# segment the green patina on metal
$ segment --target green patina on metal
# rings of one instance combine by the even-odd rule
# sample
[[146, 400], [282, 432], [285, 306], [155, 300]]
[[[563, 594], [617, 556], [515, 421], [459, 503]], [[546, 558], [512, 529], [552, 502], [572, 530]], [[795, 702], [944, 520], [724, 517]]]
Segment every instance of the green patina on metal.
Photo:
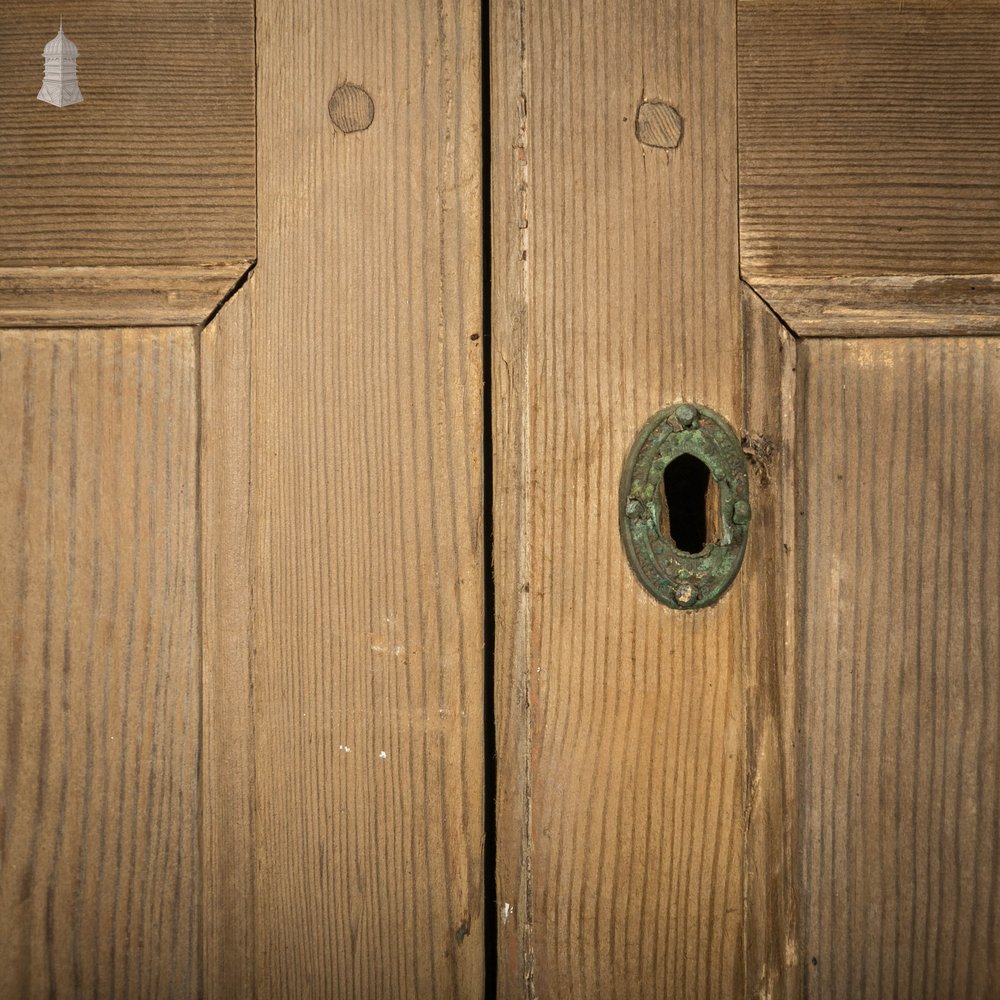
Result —
[[[714, 604], [732, 584], [744, 558], [751, 512], [749, 502], [748, 468], [739, 438], [721, 416], [705, 406], [682, 402], [658, 412], [640, 431], [625, 462], [620, 493], [620, 530], [628, 560], [641, 583], [659, 601], [677, 610], [692, 610]], [[662, 487], [664, 471], [672, 461], [683, 454], [693, 455], [705, 464], [718, 489], [719, 503], [720, 537], [695, 554], [683, 552], [661, 530], [664, 499]]]

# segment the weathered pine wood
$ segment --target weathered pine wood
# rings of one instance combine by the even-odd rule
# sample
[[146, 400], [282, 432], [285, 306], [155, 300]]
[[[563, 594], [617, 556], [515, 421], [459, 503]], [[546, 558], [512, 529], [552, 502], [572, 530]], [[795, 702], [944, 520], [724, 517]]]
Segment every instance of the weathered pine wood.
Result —
[[194, 330], [0, 331], [0, 691], [0, 716], [4, 750], [0, 760], [0, 995], [6, 997], [67, 996], [195, 996], [200, 990], [200, 901], [198, 849], [199, 683], [197, 548], [197, 381]]
[[[0, 266], [88, 266], [211, 265], [242, 261], [255, 257], [254, 124], [254, 37], [252, 0], [146, 0], [140, 5], [122, 0], [99, 0], [76, 6], [49, 0], [8, 0], [0, 6]], [[43, 75], [42, 49], [57, 31], [63, 15], [66, 33], [79, 48], [78, 70], [84, 103], [59, 109], [36, 99]]]
[[254, 789], [252, 673], [253, 582], [251, 571], [254, 510], [250, 477], [251, 423], [251, 277], [200, 335], [200, 482], [202, 677], [202, 883], [204, 994], [209, 1000], [237, 1000], [254, 997], [256, 931], [254, 841]]
[[796, 341], [752, 289], [741, 286], [741, 309], [745, 356], [744, 379], [745, 416], [743, 446], [749, 462], [753, 520], [742, 574], [744, 589], [743, 660], [745, 675], [747, 737], [745, 891], [745, 938], [748, 998], [770, 1000], [801, 996], [801, 960], [798, 931], [798, 853], [796, 781], [796, 690], [795, 641], [797, 625], [794, 583], [794, 477]]
[[801, 832], [801, 921], [806, 990], [815, 998], [917, 997], [952, 998], [993, 997], [1000, 991], [1000, 743], [1000, 560], [997, 556], [1000, 516], [995, 499], [1000, 485], [1000, 342], [991, 339], [800, 341], [798, 406], [799, 697], [798, 765]]
[[[251, 489], [249, 607], [254, 749], [253, 836], [255, 879], [253, 976], [258, 996], [479, 997], [483, 992], [483, 604], [481, 43], [479, 5], [463, 0], [425, 10], [408, 2], [319, 4], [306, 0], [261, 0], [257, 3], [260, 261], [246, 288], [252, 314], [249, 346], [250, 462], [221, 445], [203, 453], [204, 474], [234, 488], [241, 469]], [[329, 97], [346, 81], [368, 92], [375, 108], [371, 126], [346, 134], [329, 120]], [[213, 671], [240, 678], [246, 652], [239, 643], [226, 664], [217, 645]], [[226, 394], [246, 391], [237, 363]], [[206, 371], [226, 362], [203, 356]]]
[[525, 7], [518, 3], [492, 2], [489, 9], [491, 149], [490, 177], [491, 207], [491, 385], [493, 467], [494, 683], [494, 715], [496, 784], [494, 813], [496, 854], [494, 880], [497, 911], [497, 997], [501, 999], [533, 996], [534, 956], [532, 874], [532, 749], [531, 701], [535, 687], [530, 663], [532, 612], [529, 505], [532, 497], [529, 482], [531, 435], [528, 337], [528, 184], [524, 33]]
[[869, 277], [763, 278], [754, 282], [754, 289], [772, 309], [792, 326], [796, 335], [812, 337], [899, 337], [995, 335], [1000, 332], [1000, 278], [988, 275], [887, 275]]
[[[800, 3], [789, 0], [740, 0], [739, 11], [740, 240], [743, 275], [762, 292], [769, 281], [904, 275], [913, 276], [1000, 275], [1000, 22], [995, 4], [922, 2]], [[796, 332], [803, 318], [816, 319], [808, 305], [790, 300], [775, 307]], [[986, 295], [994, 329], [997, 310], [996, 282], [992, 279], [977, 291]], [[845, 296], [842, 312], [853, 309], [851, 285], [839, 287]], [[868, 330], [881, 332], [878, 324], [865, 324]], [[859, 323], [850, 335], [862, 335]], [[836, 295], [836, 284], [824, 296]]]
[[208, 266], [100, 267], [0, 267], [0, 325], [18, 328], [84, 326], [189, 326], [202, 324], [238, 282], [251, 262], [240, 262]]
[[[736, 9], [727, 2], [491, 4], [493, 315], [497, 655], [500, 995], [507, 997], [711, 997], [740, 995], [743, 989], [743, 784], [745, 768], [741, 590], [736, 588], [716, 607], [697, 613], [670, 612], [646, 595], [627, 567], [619, 540], [617, 498], [622, 463], [636, 431], [651, 413], [681, 398], [702, 400], [739, 424], [742, 417], [736, 190]], [[677, 149], [644, 147], [636, 137], [637, 110], [643, 99], [668, 102], [684, 120]]]

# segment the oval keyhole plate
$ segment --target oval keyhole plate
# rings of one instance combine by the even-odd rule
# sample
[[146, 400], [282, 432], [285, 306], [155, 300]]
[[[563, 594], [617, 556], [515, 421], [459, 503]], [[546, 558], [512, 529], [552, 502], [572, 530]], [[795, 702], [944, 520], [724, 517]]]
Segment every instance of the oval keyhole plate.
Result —
[[[739, 439], [728, 423], [714, 411], [698, 404], [680, 403], [658, 412], [640, 431], [625, 462], [620, 493], [620, 530], [627, 558], [640, 582], [657, 600], [677, 610], [690, 610], [714, 604], [733, 582], [742, 562], [746, 546], [750, 513], [747, 463]], [[698, 469], [708, 470], [699, 478]]]

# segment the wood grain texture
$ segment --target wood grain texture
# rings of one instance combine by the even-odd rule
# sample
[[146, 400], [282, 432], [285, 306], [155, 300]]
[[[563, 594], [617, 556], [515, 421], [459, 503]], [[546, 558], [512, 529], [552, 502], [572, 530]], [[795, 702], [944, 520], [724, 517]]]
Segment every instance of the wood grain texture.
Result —
[[743, 273], [753, 285], [766, 278], [884, 275], [1000, 274], [1000, 23], [995, 4], [898, 3], [894, 0], [835, 4], [764, 0], [740, 0], [739, 11], [740, 240]]
[[1000, 335], [1000, 276], [979, 275], [940, 275], [813, 278], [764, 278], [754, 283], [754, 289], [800, 337], [895, 337]]
[[193, 330], [0, 332], [0, 689], [3, 742], [0, 814], [0, 995], [7, 997], [66, 996], [193, 996], [199, 994], [200, 878], [198, 854], [199, 674], [197, 581], [196, 356]]
[[251, 277], [200, 335], [201, 375], [200, 479], [202, 670], [202, 807], [201, 814], [204, 995], [209, 1000], [237, 1000], [254, 997], [256, 929], [255, 896], [253, 714], [252, 686], [253, 512], [250, 475], [251, 389], [250, 348], [252, 324]]
[[[479, 5], [465, 0], [423, 8], [408, 2], [316, 4], [308, 0], [258, 1], [260, 259], [247, 292], [253, 309], [250, 354], [252, 533], [250, 595], [254, 735], [255, 975], [257, 996], [478, 997], [483, 995], [483, 599], [481, 38]], [[372, 126], [353, 135], [337, 132], [328, 115], [329, 96], [345, 79], [366, 90], [376, 106]], [[205, 457], [206, 464], [230, 460], [225, 448]]]
[[250, 262], [241, 261], [234, 264], [199, 267], [22, 267], [0, 268], [0, 324], [18, 328], [73, 326], [195, 326], [203, 323], [243, 276]]
[[756, 293], [745, 284], [741, 288], [741, 310], [745, 357], [744, 376], [745, 413], [743, 447], [748, 459], [753, 517], [742, 575], [744, 590], [743, 656], [746, 697], [747, 769], [746, 779], [745, 928], [747, 998], [771, 1000], [801, 996], [801, 956], [799, 948], [798, 840], [796, 786], [796, 690], [795, 645], [797, 625], [794, 584], [795, 418], [796, 341]]
[[[739, 653], [742, 617], [740, 588], [702, 613], [673, 613], [648, 598], [626, 564], [619, 540], [617, 498], [621, 466], [636, 431], [653, 412], [681, 398], [701, 400], [739, 424], [742, 415], [736, 208], [735, 9], [727, 2], [552, 3], [536, 6], [511, 1], [491, 4], [493, 312], [498, 757], [498, 897], [501, 997], [719, 997], [742, 993], [744, 717]], [[685, 129], [677, 150], [648, 149], [635, 138], [636, 112], [643, 99], [667, 101], [681, 113]]]
[[[217, 264], [251, 259], [255, 256], [254, 127], [254, 33], [252, 0], [148, 0], [140, 5], [120, 0], [97, 0], [73, 7], [50, 0], [9, 0], [0, 7], [0, 266], [60, 266]], [[43, 73], [42, 48], [56, 33], [63, 14], [66, 33], [79, 48], [78, 70], [84, 103], [59, 109], [36, 100]]]
[[799, 644], [799, 744], [803, 958], [809, 997], [990, 998], [1000, 994], [1000, 624], [1000, 517], [995, 499], [1000, 486], [1000, 343], [993, 339], [936, 339], [877, 341], [803, 341], [799, 343], [799, 598], [802, 622]]

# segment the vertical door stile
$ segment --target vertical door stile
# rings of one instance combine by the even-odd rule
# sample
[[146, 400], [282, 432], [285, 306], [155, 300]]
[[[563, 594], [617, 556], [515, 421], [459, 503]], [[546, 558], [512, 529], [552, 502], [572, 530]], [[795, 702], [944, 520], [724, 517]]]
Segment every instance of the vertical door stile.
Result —
[[[307, 0], [260, 0], [257, 4], [258, 262], [252, 277], [219, 317], [202, 362], [221, 397], [207, 402], [206, 509], [213, 525], [205, 550], [228, 553], [205, 587], [216, 617], [210, 642], [217, 773], [222, 781], [253, 782], [249, 816], [242, 801], [217, 802], [219, 821], [234, 818], [239, 831], [212, 831], [218, 854], [249, 842], [253, 857], [229, 859], [212, 890], [223, 907], [250, 910], [252, 943], [233, 914], [215, 914], [215, 929], [238, 947], [252, 947], [243, 988], [262, 996], [482, 996], [484, 987], [483, 700], [482, 146], [479, 8], [469, 0], [423, 8], [408, 2], [317, 4]], [[242, 733], [247, 711], [253, 744], [250, 769], [226, 769], [227, 733]], [[226, 996], [227, 951], [213, 945], [215, 996]], [[249, 642], [225, 640], [232, 615], [249, 618]], [[239, 699], [224, 700], [229, 677]], [[249, 510], [238, 486], [249, 482]]]
[[797, 628], [795, 584], [795, 460], [797, 341], [751, 287], [741, 284], [741, 310], [745, 349], [744, 393], [745, 419], [744, 450], [749, 463], [753, 528], [743, 571], [747, 761], [746, 765], [745, 938], [747, 997], [794, 998], [801, 994], [802, 959], [799, 932], [796, 725], [796, 658]]
[[492, 192], [498, 783], [498, 887], [501, 996], [736, 996], [743, 990], [743, 861], [745, 734], [742, 666], [743, 588], [739, 582], [715, 606], [695, 612], [669, 611], [646, 594], [630, 572], [619, 540], [618, 487], [623, 462], [635, 433], [656, 410], [684, 399], [703, 402], [739, 428], [743, 418], [737, 217], [735, 5], [728, 0], [528, 5], [511, 0], [491, 4]]

